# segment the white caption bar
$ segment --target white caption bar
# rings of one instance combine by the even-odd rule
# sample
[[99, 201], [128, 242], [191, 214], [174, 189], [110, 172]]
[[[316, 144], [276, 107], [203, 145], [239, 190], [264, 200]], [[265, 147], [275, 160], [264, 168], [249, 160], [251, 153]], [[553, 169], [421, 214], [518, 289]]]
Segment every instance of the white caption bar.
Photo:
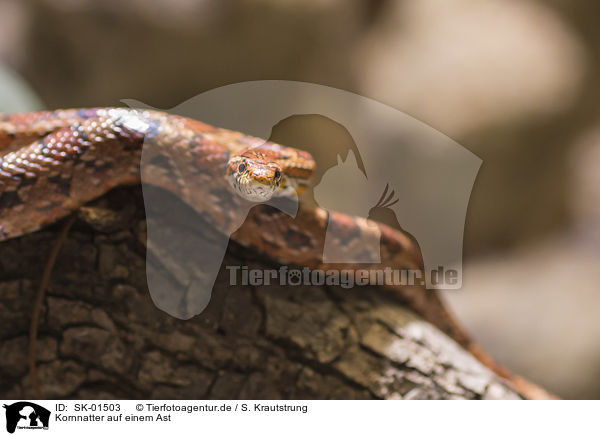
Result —
[[305, 435], [309, 432], [325, 435], [348, 434], [394, 434], [494, 435], [519, 434], [586, 434], [597, 427], [596, 414], [598, 403], [594, 401], [585, 402], [573, 401], [538, 402], [533, 401], [473, 402], [412, 401], [400, 402], [366, 401], [173, 401], [166, 400], [114, 401], [15, 401], [3, 401], [4, 408], [0, 420], [1, 427], [0, 434], [41, 435], [33, 430], [45, 429], [42, 435], [105, 435], [110, 433], [141, 432], [137, 434], [188, 434], [179, 432], [194, 430], [194, 434], [293, 435]]

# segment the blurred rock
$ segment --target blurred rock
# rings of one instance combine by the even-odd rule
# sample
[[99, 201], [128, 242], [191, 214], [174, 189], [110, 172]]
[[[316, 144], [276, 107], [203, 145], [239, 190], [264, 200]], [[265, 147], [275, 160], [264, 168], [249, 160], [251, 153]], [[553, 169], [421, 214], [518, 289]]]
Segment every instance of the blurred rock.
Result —
[[16, 63], [25, 55], [24, 44], [30, 16], [30, 10], [25, 2], [17, 0], [0, 0], [0, 60], [9, 63]]
[[580, 44], [559, 17], [544, 5], [531, 2], [496, 0], [486, 0], [475, 3], [456, 0], [442, 2], [431, 0], [390, 2], [388, 12], [367, 38], [357, 59], [361, 74], [362, 89], [365, 94], [402, 110], [452, 136], [493, 124], [517, 120], [521, 117], [552, 112], [565, 108], [572, 101], [584, 68], [584, 59]]
[[572, 217], [576, 231], [583, 241], [600, 249], [600, 124], [596, 128], [582, 135], [570, 152], [570, 168], [569, 193]]
[[497, 256], [469, 263], [464, 270], [463, 289], [444, 293], [458, 317], [481, 345], [499, 362], [532, 381], [540, 384], [563, 398], [572, 399], [592, 399], [600, 397], [600, 380], [598, 376], [600, 365], [600, 323], [597, 318], [600, 307], [600, 250], [565, 237], [556, 237], [543, 243], [502, 256]]

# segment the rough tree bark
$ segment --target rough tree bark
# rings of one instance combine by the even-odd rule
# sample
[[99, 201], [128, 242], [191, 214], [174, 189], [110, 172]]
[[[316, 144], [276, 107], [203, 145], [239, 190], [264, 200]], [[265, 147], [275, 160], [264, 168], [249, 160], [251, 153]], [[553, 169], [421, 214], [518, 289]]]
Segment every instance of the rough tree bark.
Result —
[[[324, 287], [230, 286], [226, 265], [274, 266], [268, 259], [259, 259], [230, 242], [208, 309], [203, 314], [186, 321], [175, 319], [155, 307], [148, 292], [146, 273], [146, 223], [140, 187], [119, 188], [81, 211], [60, 252], [42, 308], [36, 358], [42, 395], [50, 399], [140, 399], [144, 398], [195, 399], [439, 399], [519, 398], [512, 388], [430, 324], [424, 322], [373, 286], [348, 290]], [[28, 334], [34, 299], [47, 256], [60, 228], [60, 223], [48, 229], [0, 244], [0, 395], [4, 398], [30, 397], [34, 394], [28, 368]], [[157, 262], [162, 262], [161, 253], [154, 253]]]

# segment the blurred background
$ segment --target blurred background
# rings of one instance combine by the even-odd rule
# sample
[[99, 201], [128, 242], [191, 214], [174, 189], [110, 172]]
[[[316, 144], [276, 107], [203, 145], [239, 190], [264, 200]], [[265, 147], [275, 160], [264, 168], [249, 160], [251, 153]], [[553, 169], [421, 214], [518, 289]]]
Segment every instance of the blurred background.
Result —
[[132, 98], [158, 108], [170, 108], [201, 92], [230, 83], [261, 79], [286, 79], [312, 82], [352, 91], [397, 108], [439, 130], [484, 159], [473, 190], [465, 230], [465, 265], [463, 290], [445, 292], [459, 318], [498, 361], [565, 398], [600, 398], [600, 322], [596, 313], [600, 306], [600, 74], [600, 4], [592, 1], [464, 0], [41, 0], [0, 0], [0, 111], [10, 112], [49, 108], [120, 105], [123, 98]]

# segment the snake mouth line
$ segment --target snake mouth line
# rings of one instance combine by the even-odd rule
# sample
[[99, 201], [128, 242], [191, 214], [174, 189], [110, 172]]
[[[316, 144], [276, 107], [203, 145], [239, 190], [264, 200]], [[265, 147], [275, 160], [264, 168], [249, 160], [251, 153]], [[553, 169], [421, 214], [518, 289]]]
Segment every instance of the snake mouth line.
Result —
[[257, 202], [262, 202], [270, 200], [275, 193], [276, 185], [272, 184], [264, 183], [258, 180], [245, 175], [235, 174], [236, 173], [228, 175], [229, 183], [237, 194], [248, 201]]

